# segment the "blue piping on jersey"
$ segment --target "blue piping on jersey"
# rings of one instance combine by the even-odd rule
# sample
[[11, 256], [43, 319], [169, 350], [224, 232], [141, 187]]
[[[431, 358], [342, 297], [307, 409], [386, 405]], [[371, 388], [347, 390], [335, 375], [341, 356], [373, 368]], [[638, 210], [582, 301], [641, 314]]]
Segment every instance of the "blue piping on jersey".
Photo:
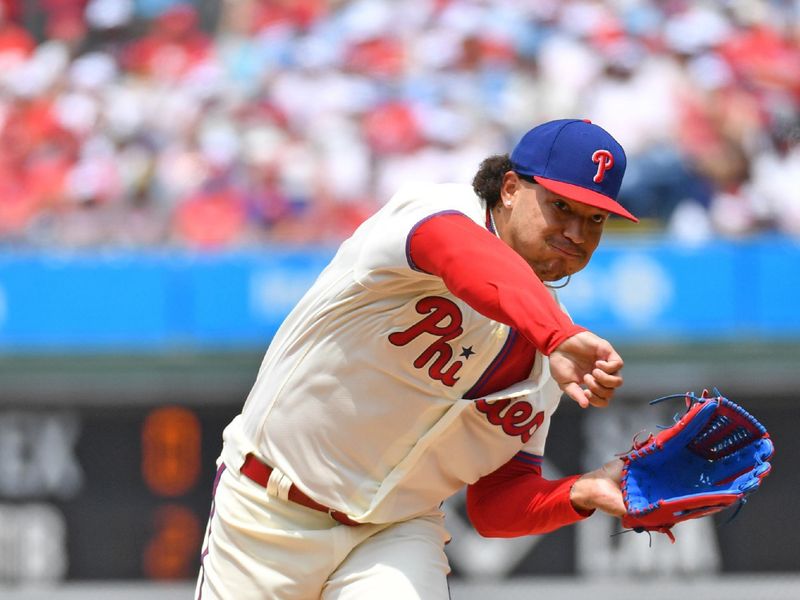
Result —
[[481, 389], [501, 365], [506, 356], [508, 355], [518, 335], [515, 329], [510, 329], [509, 335], [503, 347], [487, 369], [473, 386], [462, 396], [467, 399], [474, 399], [482, 394], [478, 393]]
[[420, 226], [432, 218], [442, 215], [452, 214], [461, 215], [469, 219], [465, 213], [452, 209], [439, 212], [429, 215], [418, 222], [412, 227], [408, 234], [406, 239], [405, 250], [407, 261], [411, 269], [422, 273], [431, 274], [417, 266], [411, 258], [410, 250], [411, 238]]
[[543, 460], [543, 456], [536, 455], [528, 452], [520, 451], [512, 459], [526, 464], [534, 466], [541, 466]]

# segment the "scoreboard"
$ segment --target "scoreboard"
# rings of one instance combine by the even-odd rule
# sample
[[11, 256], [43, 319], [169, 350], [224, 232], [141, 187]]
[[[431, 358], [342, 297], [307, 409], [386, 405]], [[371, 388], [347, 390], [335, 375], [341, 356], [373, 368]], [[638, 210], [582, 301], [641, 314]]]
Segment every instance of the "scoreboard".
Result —
[[221, 444], [221, 431], [239, 408], [166, 405], [147, 407], [106, 407], [11, 409], [0, 410], [0, 581], [33, 583], [71, 579], [184, 579], [196, 577], [201, 542], [210, 506], [212, 481]]

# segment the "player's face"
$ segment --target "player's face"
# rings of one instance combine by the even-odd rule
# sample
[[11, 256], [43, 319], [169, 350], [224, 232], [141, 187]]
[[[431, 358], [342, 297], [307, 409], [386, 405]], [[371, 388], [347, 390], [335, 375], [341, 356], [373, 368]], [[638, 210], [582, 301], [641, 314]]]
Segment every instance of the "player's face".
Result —
[[498, 207], [501, 217], [498, 222], [501, 238], [526, 260], [542, 281], [556, 281], [579, 271], [585, 267], [598, 246], [609, 212], [558, 196], [540, 185], [521, 179], [514, 173], [507, 173]]

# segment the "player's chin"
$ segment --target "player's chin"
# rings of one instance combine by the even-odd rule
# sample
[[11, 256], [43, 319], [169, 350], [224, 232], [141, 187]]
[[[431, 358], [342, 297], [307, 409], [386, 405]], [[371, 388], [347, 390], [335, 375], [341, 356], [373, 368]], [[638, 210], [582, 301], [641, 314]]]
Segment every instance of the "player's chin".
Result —
[[565, 261], [564, 269], [564, 273], [562, 277], [572, 275], [580, 271], [586, 267], [589, 261], [588, 256], [576, 256], [578, 257], [573, 257]]
[[574, 257], [576, 258], [561, 258], [549, 262], [547, 266], [539, 275], [542, 280], [546, 282], [557, 282], [583, 269], [589, 261], [582, 258]]

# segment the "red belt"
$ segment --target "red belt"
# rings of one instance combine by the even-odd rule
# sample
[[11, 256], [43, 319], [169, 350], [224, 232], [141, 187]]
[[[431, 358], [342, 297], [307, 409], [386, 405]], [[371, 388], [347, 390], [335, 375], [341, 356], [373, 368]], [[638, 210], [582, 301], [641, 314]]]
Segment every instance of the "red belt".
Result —
[[[313, 500], [292, 484], [289, 489], [288, 498], [291, 501], [311, 509], [329, 514], [333, 519], [342, 524], [349, 526], [356, 526], [361, 524], [352, 520], [345, 514], [339, 511], [333, 510]], [[266, 488], [273, 468], [267, 465], [262, 462], [252, 454], [248, 454], [239, 471], [253, 481]]]

